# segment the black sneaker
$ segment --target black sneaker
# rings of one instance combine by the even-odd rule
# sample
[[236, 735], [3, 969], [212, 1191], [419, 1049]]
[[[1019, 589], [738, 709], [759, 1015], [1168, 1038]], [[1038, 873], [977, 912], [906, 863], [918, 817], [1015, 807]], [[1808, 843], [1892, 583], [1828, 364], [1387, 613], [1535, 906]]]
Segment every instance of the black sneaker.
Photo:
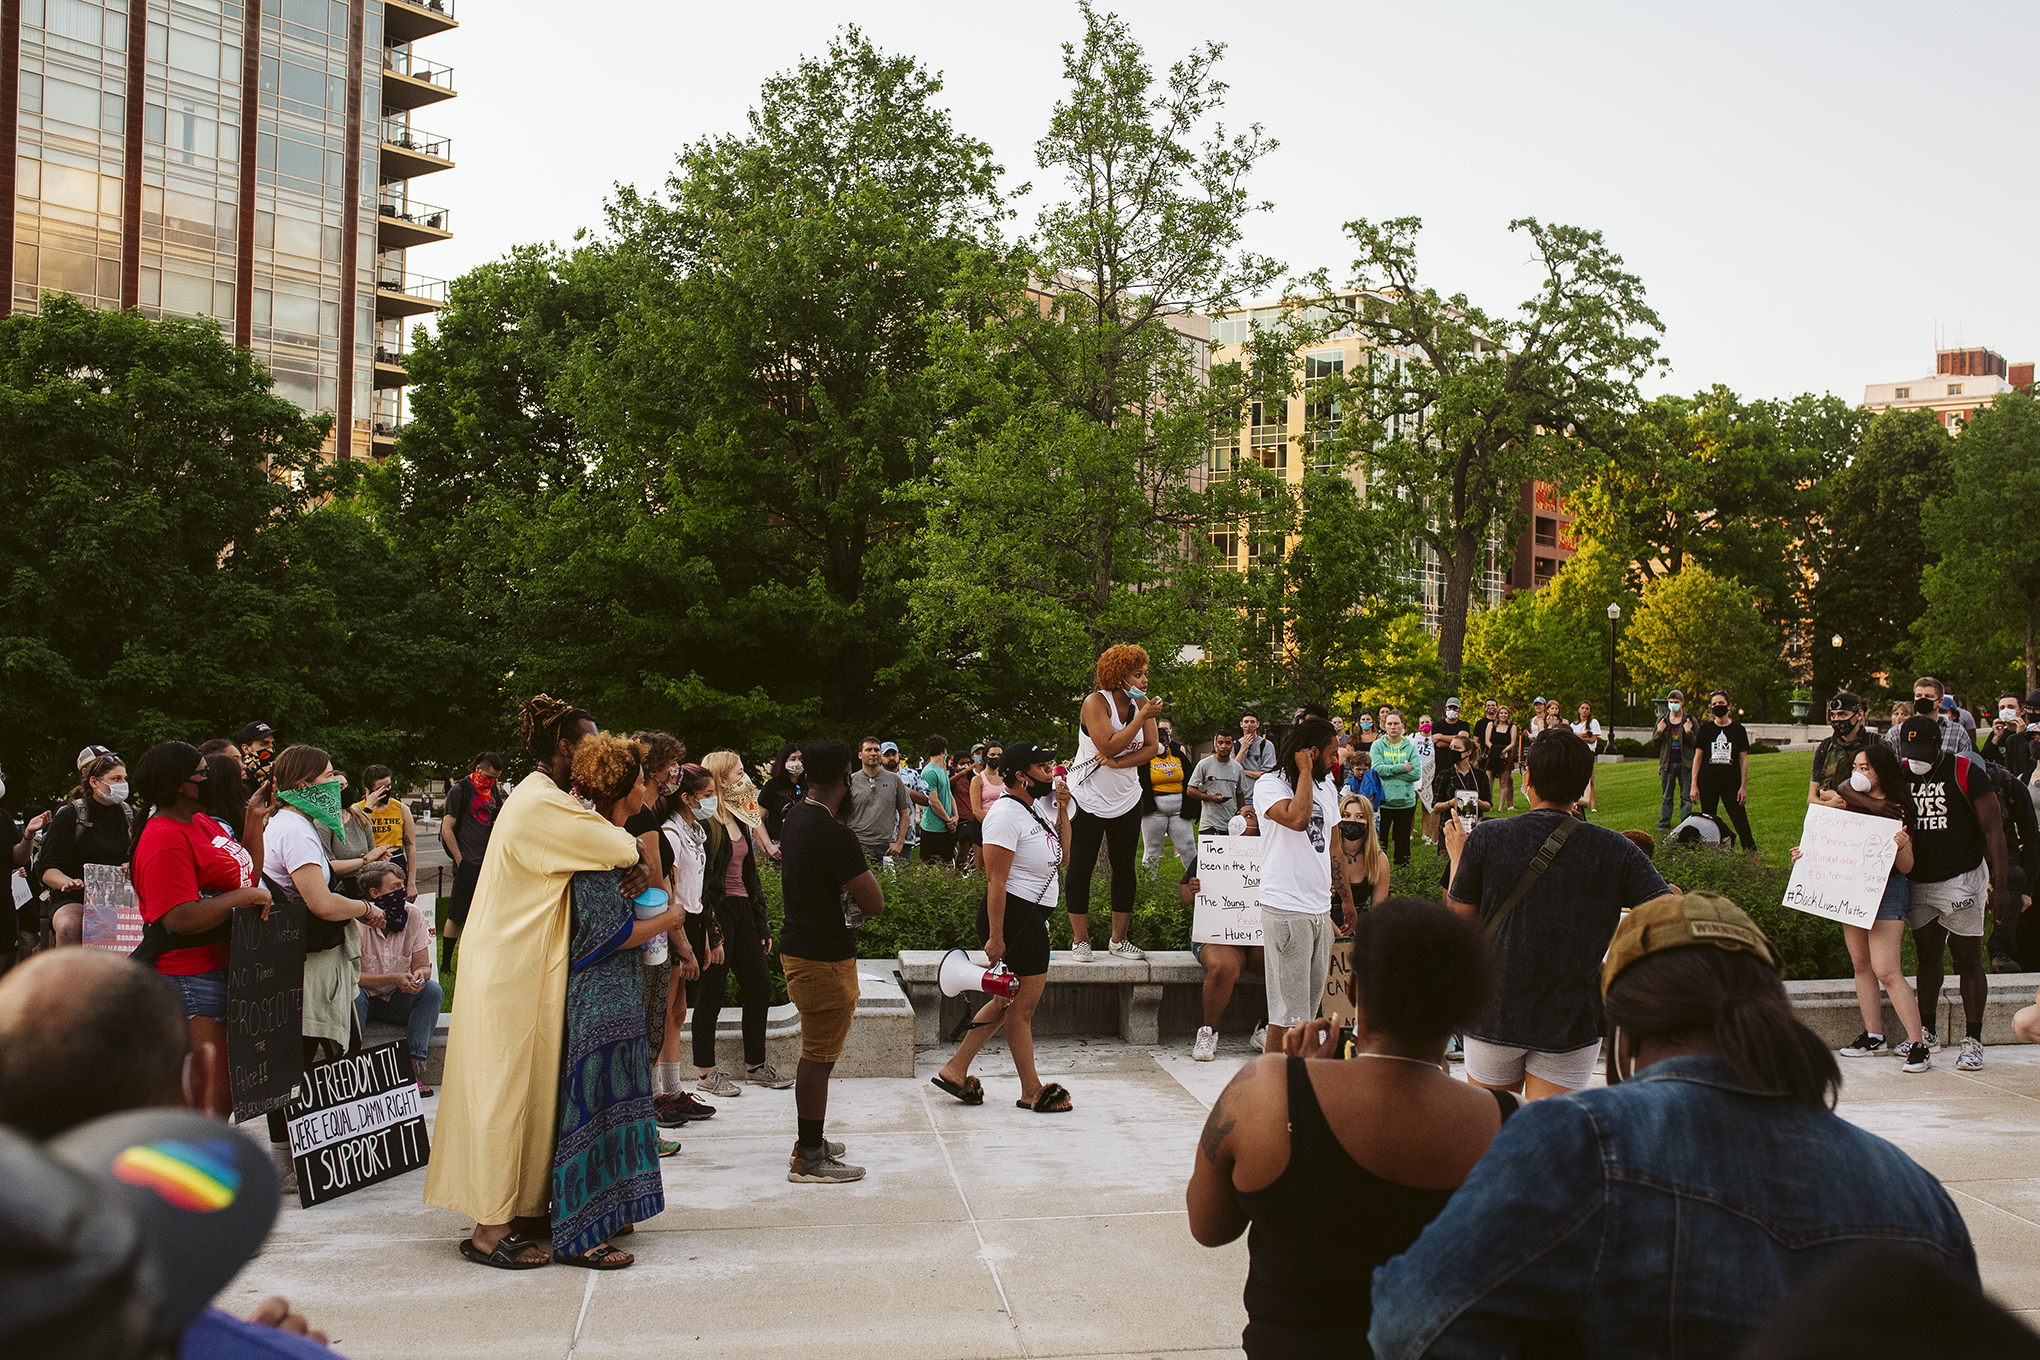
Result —
[[1854, 1057], [1880, 1056], [1887, 1052], [1883, 1036], [1873, 1036], [1864, 1030], [1848, 1045], [1839, 1050], [1841, 1056]]
[[672, 1097], [678, 1104], [681, 1111], [689, 1121], [700, 1121], [713, 1117], [717, 1112], [717, 1108], [714, 1104], [688, 1092], [679, 1092]]
[[2022, 964], [2008, 954], [1993, 952], [1989, 956], [1988, 971], [1993, 974], [2010, 974], [2025, 971]]
[[1904, 1061], [1902, 1071], [1909, 1073], [1920, 1073], [1928, 1070], [1932, 1064], [1931, 1054], [1924, 1042], [1916, 1042], [1903, 1045], [1899, 1051]]

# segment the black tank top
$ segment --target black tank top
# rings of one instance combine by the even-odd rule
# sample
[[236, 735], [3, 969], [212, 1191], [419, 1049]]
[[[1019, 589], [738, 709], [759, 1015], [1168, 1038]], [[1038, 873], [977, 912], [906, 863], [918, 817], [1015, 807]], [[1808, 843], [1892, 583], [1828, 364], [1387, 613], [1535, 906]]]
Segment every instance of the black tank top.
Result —
[[[1371, 1308], [1363, 1286], [1373, 1269], [1409, 1248], [1454, 1192], [1410, 1187], [1380, 1177], [1358, 1165], [1339, 1143], [1322, 1114], [1303, 1058], [1290, 1056], [1286, 1066], [1291, 1149], [1288, 1164], [1275, 1182], [1260, 1191], [1234, 1193], [1251, 1222], [1248, 1241], [1251, 1260], [1243, 1297], [1249, 1319], [1241, 1341], [1250, 1360], [1321, 1360], [1327, 1356], [1366, 1357]], [[1517, 1110], [1516, 1096], [1493, 1091], [1504, 1122]]]

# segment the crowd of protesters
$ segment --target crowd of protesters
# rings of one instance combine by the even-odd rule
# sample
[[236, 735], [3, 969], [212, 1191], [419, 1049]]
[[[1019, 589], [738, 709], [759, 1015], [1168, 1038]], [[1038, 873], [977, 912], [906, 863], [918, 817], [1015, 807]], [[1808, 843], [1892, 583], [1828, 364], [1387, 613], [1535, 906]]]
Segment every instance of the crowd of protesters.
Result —
[[[1038, 1071], [1032, 1027], [1048, 983], [1052, 915], [1067, 911], [1075, 961], [1145, 959], [1130, 935], [1137, 883], [1174, 850], [1186, 906], [1198, 897], [1198, 836], [1258, 838], [1260, 945], [1193, 944], [1206, 975], [1193, 1058], [1209, 1062], [1241, 978], [1260, 974], [1268, 1012], [1250, 1059], [1211, 1110], [1188, 1187], [1192, 1233], [1212, 1246], [1250, 1232], [1248, 1355], [1518, 1353], [1546, 1345], [1592, 1354], [1663, 1354], [1666, 1322], [1699, 1353], [1731, 1353], [1775, 1311], [1847, 1286], [1856, 1249], [1900, 1244], [1919, 1268], [1974, 1289], [1976, 1253], [1947, 1193], [1899, 1150], [1833, 1116], [1841, 1066], [1791, 1011], [1772, 944], [1732, 901], [1668, 884], [1652, 864], [1650, 836], [1593, 824], [1595, 762], [1612, 737], [1591, 710], [1539, 698], [1525, 723], [1494, 701], [1471, 723], [1453, 698], [1438, 721], [1385, 707], [1347, 721], [1308, 705], [1268, 734], [1255, 714], [1211, 735], [1206, 757], [1179, 741], [1138, 646], [1103, 653], [1067, 758], [1034, 743], [922, 741], [916, 766], [889, 740], [789, 742], [751, 775], [731, 750], [693, 762], [672, 734], [603, 732], [592, 713], [540, 694], [521, 708], [519, 779], [496, 751], [480, 752], [448, 792], [436, 831], [454, 872], [440, 929], [418, 905], [419, 824], [386, 765], [349, 774], [259, 722], [199, 746], [168, 740], [133, 762], [99, 745], [80, 751], [72, 797], [2, 831], [29, 895], [7, 943], [43, 954], [0, 981], [0, 1121], [39, 1139], [134, 1105], [175, 1105], [230, 1118], [227, 978], [235, 912], [289, 912], [306, 937], [297, 1046], [307, 1069], [359, 1050], [371, 1023], [395, 1024], [419, 1094], [440, 1102], [424, 1197], [473, 1221], [459, 1254], [493, 1269], [632, 1266], [617, 1240], [666, 1207], [660, 1161], [682, 1151], [672, 1133], [748, 1090], [792, 1092], [789, 1182], [831, 1185], [865, 1177], [827, 1130], [829, 1091], [858, 1004], [858, 928], [884, 910], [888, 871], [909, 860], [984, 883], [975, 941], [1017, 984], [976, 1010], [932, 1085], [967, 1106], [987, 1099], [973, 1062], [1002, 1035], [1027, 1112], [1071, 1111], [1073, 1092]], [[1980, 1069], [1987, 971], [2017, 968], [2017, 922], [2040, 866], [2034, 811], [2040, 695], [2006, 694], [1982, 739], [1935, 680], [1881, 739], [1856, 695], [1834, 696], [1807, 802], [1889, 823], [1895, 857], [1874, 923], [1843, 927], [1865, 1028], [1840, 1056], [1896, 1055], [1904, 1072], [1927, 1071], [1940, 1044], [1928, 1009], [1952, 954], [1965, 1011], [1957, 1068]], [[1696, 716], [1674, 690], [1654, 733], [1663, 797], [1658, 825], [1724, 815], [1747, 851], [1750, 738], [1723, 690]], [[166, 1022], [121, 1053], [88, 1052], [112, 1030], [84, 1021], [25, 1062], [22, 1025], [97, 1008]], [[87, 905], [95, 866], [123, 874], [145, 926], [131, 959], [117, 959]], [[798, 1067], [783, 1076], [765, 1052], [775, 954], [801, 1022]], [[1420, 835], [1443, 852], [1439, 900], [1394, 898], [1390, 883]], [[438, 1092], [427, 1082], [446, 974], [458, 963], [458, 1003]], [[1349, 1029], [1324, 1016], [1334, 940], [1350, 940]], [[1091, 887], [1101, 854], [1109, 868], [1110, 939], [1089, 940]], [[279, 1187], [294, 1175], [280, 1110], [265, 1127]], [[742, 1022], [728, 1062], [716, 1033], [733, 975]], [[1898, 964], [1908, 928], [1920, 959], [1917, 991]], [[2039, 1003], [2015, 1019], [2021, 1038], [2040, 1042]], [[766, 911], [765, 873], [778, 877], [779, 933]]]

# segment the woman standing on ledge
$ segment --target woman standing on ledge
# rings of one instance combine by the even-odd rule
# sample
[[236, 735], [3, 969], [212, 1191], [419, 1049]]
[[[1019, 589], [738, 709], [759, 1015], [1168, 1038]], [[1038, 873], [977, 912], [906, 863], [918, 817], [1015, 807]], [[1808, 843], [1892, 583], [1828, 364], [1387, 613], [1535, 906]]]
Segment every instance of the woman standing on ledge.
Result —
[[1108, 848], [1111, 875], [1112, 918], [1110, 955], [1136, 961], [1146, 956], [1127, 936], [1136, 892], [1135, 857], [1140, 842], [1142, 789], [1137, 767], [1147, 762], [1160, 747], [1155, 720], [1163, 701], [1146, 693], [1150, 658], [1139, 646], [1115, 645], [1100, 655], [1096, 667], [1097, 690], [1081, 706], [1078, 747], [1066, 781], [1075, 805], [1071, 818], [1071, 852], [1067, 907], [1074, 938], [1073, 961], [1090, 962], [1094, 956], [1088, 937], [1091, 881], [1101, 842]]

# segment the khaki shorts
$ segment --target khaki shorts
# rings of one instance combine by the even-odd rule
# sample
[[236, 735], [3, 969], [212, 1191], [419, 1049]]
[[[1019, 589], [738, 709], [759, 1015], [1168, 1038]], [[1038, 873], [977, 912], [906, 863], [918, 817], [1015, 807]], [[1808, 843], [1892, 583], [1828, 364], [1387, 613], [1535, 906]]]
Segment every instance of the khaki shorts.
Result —
[[832, 1065], [840, 1059], [848, 1037], [860, 991], [855, 958], [825, 963], [781, 955], [789, 998], [801, 1015], [803, 1060]]
[[1944, 926], [1948, 934], [1963, 937], [1980, 937], [1984, 932], [1984, 911], [1988, 880], [1988, 866], [1980, 863], [1971, 870], [1938, 883], [1911, 883], [1908, 910], [1909, 927], [1914, 930], [1936, 922]]

